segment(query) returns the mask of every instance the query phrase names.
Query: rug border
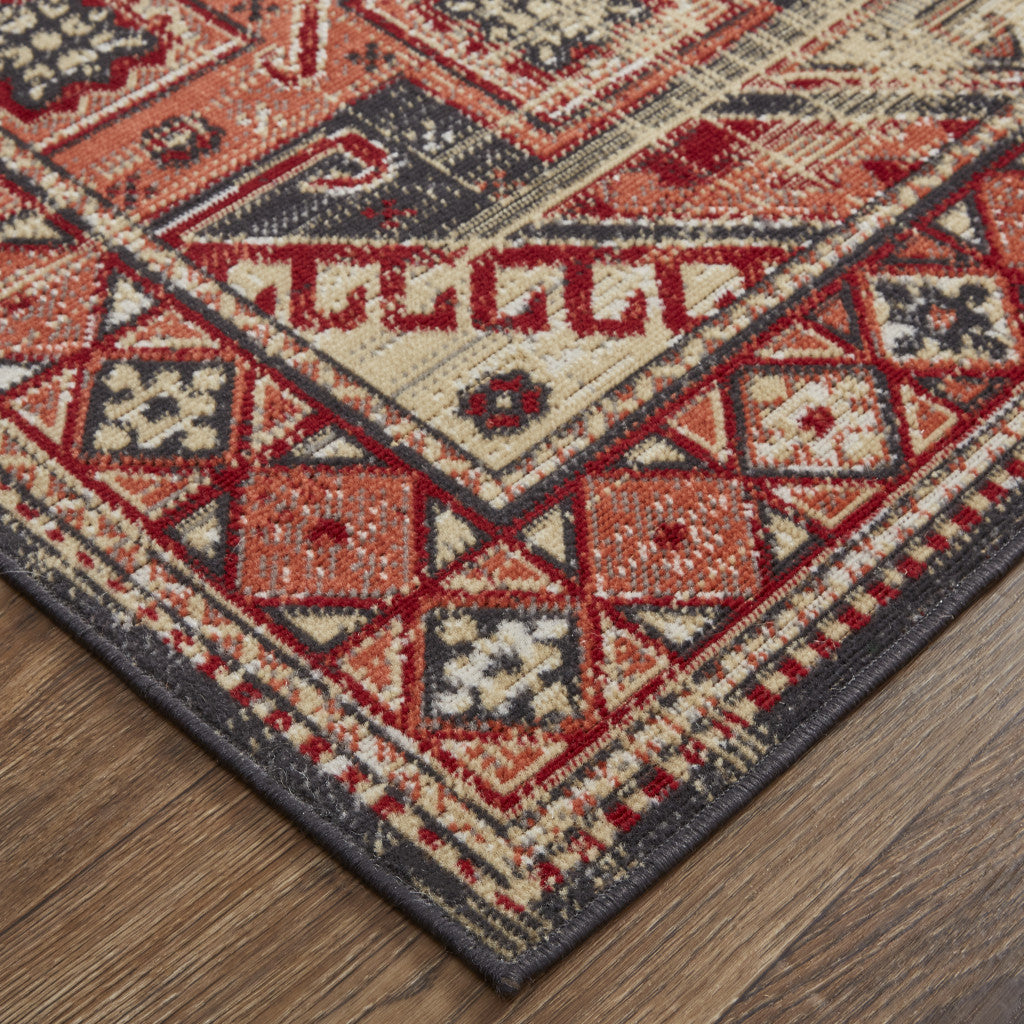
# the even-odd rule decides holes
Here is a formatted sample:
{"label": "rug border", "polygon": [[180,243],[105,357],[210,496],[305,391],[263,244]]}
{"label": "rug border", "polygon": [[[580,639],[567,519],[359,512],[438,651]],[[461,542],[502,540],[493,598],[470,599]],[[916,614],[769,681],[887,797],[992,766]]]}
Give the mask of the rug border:
{"label": "rug border", "polygon": [[1024,555],[1024,530],[1019,530],[966,576],[950,586],[910,629],[886,648],[768,754],[749,772],[675,834],[665,847],[605,896],[599,897],[542,946],[511,962],[496,957],[418,892],[394,877],[341,831],[333,827],[268,775],[164,687],[161,683],[97,630],[75,607],[65,603],[21,567],[8,551],[0,547],[0,578],[39,607],[55,623],[120,676],[140,696],[340,862],[348,870],[464,960],[501,995],[514,996],[525,983],[563,957],[660,879],[780,775],[840,720],[921,651],[989,587],[1004,577]]}

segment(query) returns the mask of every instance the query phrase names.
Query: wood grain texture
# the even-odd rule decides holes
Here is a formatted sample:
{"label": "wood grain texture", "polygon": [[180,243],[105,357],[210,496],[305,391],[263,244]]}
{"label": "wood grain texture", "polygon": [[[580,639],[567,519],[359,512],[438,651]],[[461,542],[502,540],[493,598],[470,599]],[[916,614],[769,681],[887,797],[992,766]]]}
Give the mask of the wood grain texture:
{"label": "wood grain texture", "polygon": [[[10,590],[0,590],[0,728],[4,737],[0,773],[0,1023],[9,1024],[196,1022],[323,1022],[327,1024],[563,1024],[721,1024],[822,1021],[1024,1024],[1024,639],[1021,627],[1024,568],[1018,568],[764,793],[656,886],[513,1001],[497,997],[465,966],[368,890],[144,704],[104,668]],[[29,713],[42,700],[47,716]]]}

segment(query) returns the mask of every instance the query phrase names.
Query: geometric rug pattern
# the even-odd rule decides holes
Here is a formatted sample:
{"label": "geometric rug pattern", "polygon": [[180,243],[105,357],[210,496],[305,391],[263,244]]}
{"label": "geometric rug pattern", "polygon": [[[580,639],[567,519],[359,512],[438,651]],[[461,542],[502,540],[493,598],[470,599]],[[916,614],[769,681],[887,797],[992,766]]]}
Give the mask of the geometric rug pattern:
{"label": "geometric rug pattern", "polygon": [[506,993],[556,960],[671,866],[913,653],[1022,549],[1024,513],[1024,15],[1010,0],[602,0],[551,7],[513,0],[286,1],[22,0],[0,4],[0,557],[5,573],[184,729]]}

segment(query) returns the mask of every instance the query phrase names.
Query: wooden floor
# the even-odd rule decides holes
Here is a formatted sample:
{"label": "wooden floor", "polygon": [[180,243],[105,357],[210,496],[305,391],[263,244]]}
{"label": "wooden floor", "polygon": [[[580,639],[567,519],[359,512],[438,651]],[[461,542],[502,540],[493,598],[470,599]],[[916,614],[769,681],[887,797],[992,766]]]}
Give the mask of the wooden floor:
{"label": "wooden floor", "polygon": [[498,998],[466,967],[345,872],[19,597],[0,590],[0,730],[0,1020],[7,1024],[206,1022],[362,1024],[551,1024],[877,1022],[915,1024],[1022,1024],[1024,1004],[1024,568],[1019,568],[752,804],[644,897],[514,1000]]}

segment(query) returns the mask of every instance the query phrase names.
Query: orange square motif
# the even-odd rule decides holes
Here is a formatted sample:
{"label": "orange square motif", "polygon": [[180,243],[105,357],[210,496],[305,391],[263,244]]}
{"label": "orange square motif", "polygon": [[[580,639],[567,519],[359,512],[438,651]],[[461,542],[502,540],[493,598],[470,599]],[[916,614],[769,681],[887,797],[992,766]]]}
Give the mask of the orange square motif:
{"label": "orange square motif", "polygon": [[589,504],[598,591],[619,600],[642,599],[646,596],[707,603],[723,603],[754,591],[759,584],[758,561],[753,531],[754,510],[736,481],[670,474],[657,477],[657,485],[629,478],[591,483]]}
{"label": "orange square motif", "polygon": [[245,594],[264,599],[299,599],[313,595],[333,597],[366,598],[392,594],[407,586],[412,576],[413,542],[410,521],[413,488],[401,477],[332,469],[313,475],[301,468],[282,467],[257,470],[248,483],[239,516],[239,587]]}

